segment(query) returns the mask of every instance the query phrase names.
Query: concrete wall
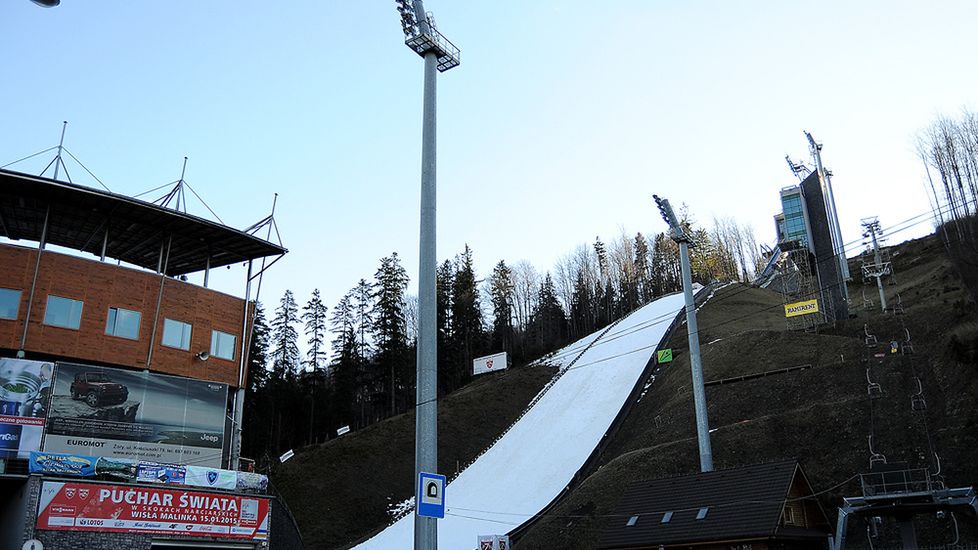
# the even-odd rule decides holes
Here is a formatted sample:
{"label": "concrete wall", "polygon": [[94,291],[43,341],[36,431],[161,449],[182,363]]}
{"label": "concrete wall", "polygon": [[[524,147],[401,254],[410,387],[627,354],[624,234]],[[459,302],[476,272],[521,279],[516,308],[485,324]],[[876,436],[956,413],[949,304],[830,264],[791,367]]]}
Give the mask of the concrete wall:
{"label": "concrete wall", "polygon": [[[44,250],[41,259],[25,348],[29,358],[57,358],[146,369],[155,319],[157,326],[150,370],[160,372],[222,382],[237,387],[244,303],[242,299],[157,274]],[[0,243],[0,287],[22,291],[17,320],[0,319],[0,352],[15,352],[20,346],[38,250]],[[80,328],[76,330],[43,325],[44,312],[49,294],[84,301]],[[117,307],[141,312],[139,339],[133,340],[104,334],[109,307]],[[190,349],[186,351],[161,345],[164,317],[189,323],[193,325]],[[209,350],[213,329],[237,336],[234,361],[211,357],[206,363],[194,358],[197,352]],[[164,285],[158,320],[157,312],[161,281]]]}

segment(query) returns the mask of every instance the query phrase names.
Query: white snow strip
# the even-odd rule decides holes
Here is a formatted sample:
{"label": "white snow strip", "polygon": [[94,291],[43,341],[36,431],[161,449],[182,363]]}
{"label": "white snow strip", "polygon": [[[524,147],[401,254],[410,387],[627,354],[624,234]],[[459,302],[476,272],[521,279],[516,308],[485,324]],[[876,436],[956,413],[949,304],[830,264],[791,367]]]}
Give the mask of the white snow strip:
{"label": "white snow strip", "polygon": [[[684,308],[684,296],[680,293],[657,300],[632,313],[583,354],[571,368],[566,368],[602,330],[561,350],[552,361],[567,371],[534,406],[498,441],[445,489],[446,518],[438,521],[439,547],[446,550],[476,549],[478,535],[506,533],[544,508],[565,488],[604,435],[618,413],[674,318]],[[361,550],[410,548],[413,540],[414,513],[410,513],[356,548]]]}

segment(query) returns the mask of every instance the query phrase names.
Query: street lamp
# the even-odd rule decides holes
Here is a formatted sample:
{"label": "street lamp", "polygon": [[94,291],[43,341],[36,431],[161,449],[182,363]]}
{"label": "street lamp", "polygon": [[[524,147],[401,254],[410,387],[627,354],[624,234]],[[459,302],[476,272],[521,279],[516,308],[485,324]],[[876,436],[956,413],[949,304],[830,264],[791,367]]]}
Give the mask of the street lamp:
{"label": "street lamp", "polygon": [[[460,50],[436,29],[432,16],[425,11],[422,0],[396,0],[406,45],[424,59],[424,81],[422,151],[419,289],[416,413],[415,478],[419,478],[421,472],[437,473],[437,431],[436,262],[436,71],[443,72],[460,65]],[[437,550],[437,519],[415,513],[414,550]],[[421,503],[421,495],[417,494],[415,502]]]}
{"label": "street lamp", "polygon": [[668,200],[652,195],[663,218],[670,228],[670,237],[679,245],[685,304],[690,355],[690,361],[701,470],[703,472],[713,471],[713,463],[706,403],[706,399],[700,353],[700,348],[695,304],[692,289],[691,271],[688,248],[692,243],[692,237],[685,227],[679,222]]}

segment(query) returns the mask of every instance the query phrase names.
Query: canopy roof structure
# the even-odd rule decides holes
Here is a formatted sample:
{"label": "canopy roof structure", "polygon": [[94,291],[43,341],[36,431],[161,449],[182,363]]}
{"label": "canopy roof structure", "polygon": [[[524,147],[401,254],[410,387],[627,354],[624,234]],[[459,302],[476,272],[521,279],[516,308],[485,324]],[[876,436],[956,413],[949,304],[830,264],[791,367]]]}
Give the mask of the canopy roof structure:
{"label": "canopy roof structure", "polygon": [[[265,257],[285,254],[287,249],[256,236],[206,219],[123,195],[7,170],[0,170],[0,236],[15,240],[40,241],[115,259],[155,271],[165,263],[164,273],[170,277]],[[163,263],[161,258],[167,244],[168,250]]]}

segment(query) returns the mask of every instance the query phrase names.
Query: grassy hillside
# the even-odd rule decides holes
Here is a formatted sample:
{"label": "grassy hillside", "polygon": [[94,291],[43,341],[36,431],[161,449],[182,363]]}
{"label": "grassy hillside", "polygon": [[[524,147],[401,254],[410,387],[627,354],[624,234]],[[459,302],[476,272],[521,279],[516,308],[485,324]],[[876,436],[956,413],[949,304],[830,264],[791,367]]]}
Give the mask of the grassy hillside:
{"label": "grassy hillside", "polygon": [[[886,288],[889,297],[901,296],[906,312],[901,316],[856,308],[854,318],[816,333],[786,332],[779,294],[734,285],[722,289],[699,313],[705,379],[709,381],[800,365],[812,365],[809,369],[706,388],[715,466],[719,468],[798,457],[817,490],[839,485],[823,495],[822,501],[833,522],[842,496],[859,493],[858,481],[843,482],[868,469],[867,439],[870,429],[870,405],[866,384],[866,348],[863,341],[863,324],[883,342],[903,339],[904,322],[910,331],[916,354],[910,357],[888,355],[882,364],[871,357],[872,377],[883,386],[885,396],[876,401],[876,447],[890,462],[905,461],[918,468],[928,465],[928,431],[949,486],[978,485],[978,466],[973,459],[978,426],[976,365],[967,350],[975,345],[975,309],[956,278],[937,239],[927,238],[899,245],[893,255],[897,283]],[[669,344],[677,350],[676,361],[658,371],[649,392],[636,405],[588,478],[536,523],[517,542],[519,548],[592,548],[614,508],[625,487],[631,482],[696,471],[699,466],[688,361],[686,332],[680,329]],[[937,544],[949,542],[949,518],[920,531],[922,542]],[[920,372],[928,407],[925,414],[911,412],[910,397],[917,389],[910,369]],[[962,522],[962,536],[976,537],[975,521]],[[856,304],[862,301],[862,285],[856,284],[849,289]],[[875,286],[867,288],[867,296],[876,299]]]}
{"label": "grassy hillside", "polygon": [[[294,458],[279,466],[272,474],[272,480],[292,510],[308,548],[344,548],[376,532],[387,525],[391,518],[387,511],[388,507],[414,496],[414,450],[415,416],[412,412],[391,418],[321,445],[298,449]],[[523,367],[479,377],[470,384],[439,401],[439,471],[450,475],[471,461],[508,427],[554,373],[554,369],[547,367]]]}
{"label": "grassy hillside", "polygon": [[[859,493],[852,476],[867,469],[871,403],[866,394],[866,348],[863,342],[863,324],[883,342],[902,339],[904,323],[909,328],[916,353],[912,358],[893,356],[872,364],[872,376],[887,392],[876,403],[876,448],[890,460],[924,466],[930,454],[927,435],[939,457],[949,486],[978,484],[978,465],[972,459],[978,436],[978,381],[975,358],[978,353],[978,320],[974,308],[936,238],[927,238],[899,245],[893,253],[897,284],[886,287],[892,302],[900,293],[905,315],[856,308],[853,319],[815,332],[786,332],[780,294],[735,284],[721,289],[699,312],[705,379],[712,381],[805,364],[805,370],[707,387],[715,466],[721,468],[785,458],[799,458],[816,489],[829,489],[821,499],[832,521],[842,496]],[[584,479],[517,540],[520,549],[592,548],[624,489],[630,482],[698,470],[698,460],[685,328],[679,328],[668,344],[676,350],[674,362],[656,371],[654,383],[633,408]],[[404,414],[320,446],[300,450],[271,476],[294,512],[309,548],[344,548],[375,533],[389,522],[388,508],[413,494],[414,414]],[[450,474],[471,461],[507,427],[553,374],[550,368],[523,368],[481,378],[439,402],[439,470]],[[930,529],[920,529],[923,543],[947,543],[948,520],[933,520]],[[910,369],[920,372],[928,407],[924,414],[911,412],[910,397],[917,389]],[[978,537],[974,521],[962,521],[962,537]],[[854,302],[860,305],[864,286],[857,284],[849,289]],[[867,296],[877,300],[875,286],[865,287]]]}

